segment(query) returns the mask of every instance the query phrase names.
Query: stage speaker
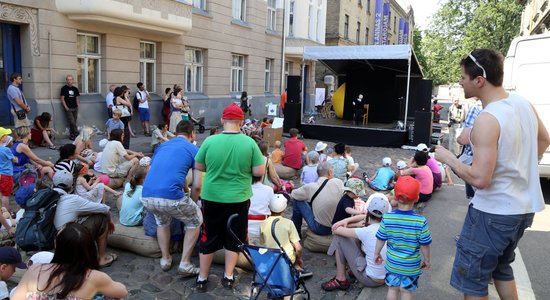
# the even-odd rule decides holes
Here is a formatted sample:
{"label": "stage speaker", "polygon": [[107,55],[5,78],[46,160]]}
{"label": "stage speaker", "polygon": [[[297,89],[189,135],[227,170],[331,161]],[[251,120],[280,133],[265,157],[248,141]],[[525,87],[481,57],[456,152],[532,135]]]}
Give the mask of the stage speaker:
{"label": "stage speaker", "polygon": [[432,112],[430,111],[426,112],[422,111],[416,111],[415,113],[414,126],[413,145],[418,145],[419,143],[423,143],[430,146],[431,142],[432,126]]}
{"label": "stage speaker", "polygon": [[432,80],[420,80],[419,83],[415,101],[416,103],[416,110],[419,111],[427,112],[431,111],[431,102],[433,82]]}
{"label": "stage speaker", "polygon": [[300,102],[301,82],[301,76],[288,76],[287,79],[287,102],[290,103],[296,103]]}
{"label": "stage speaker", "polygon": [[300,123],[301,117],[301,103],[286,103],[284,113],[283,131],[286,133],[292,128],[296,128],[299,129],[300,127],[301,121]]}

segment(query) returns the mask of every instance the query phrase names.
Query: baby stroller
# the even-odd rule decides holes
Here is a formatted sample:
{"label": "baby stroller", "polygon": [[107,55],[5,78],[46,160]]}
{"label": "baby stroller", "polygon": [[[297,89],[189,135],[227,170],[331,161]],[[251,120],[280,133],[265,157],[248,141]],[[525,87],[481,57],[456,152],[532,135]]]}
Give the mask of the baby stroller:
{"label": "baby stroller", "polygon": [[[235,214],[228,219],[227,228],[231,235],[238,243],[238,247],[250,264],[254,269],[253,281],[251,284],[251,290],[250,299],[257,299],[262,292],[266,292],[269,299],[281,299],[289,295],[291,300],[297,294],[306,294],[308,299],[310,299],[310,294],[300,276],[282,247],[275,234],[275,227],[278,220],[276,220],[272,223],[271,232],[280,249],[273,249],[250,245],[245,244],[236,236],[231,227],[231,222],[239,215]],[[299,286],[302,289],[298,290]]]}
{"label": "baby stroller", "polygon": [[192,121],[195,126],[198,126],[198,132],[201,134],[205,132],[205,128],[204,124],[205,120],[204,117],[196,118],[192,117],[190,113],[189,116],[189,117],[191,121]]}

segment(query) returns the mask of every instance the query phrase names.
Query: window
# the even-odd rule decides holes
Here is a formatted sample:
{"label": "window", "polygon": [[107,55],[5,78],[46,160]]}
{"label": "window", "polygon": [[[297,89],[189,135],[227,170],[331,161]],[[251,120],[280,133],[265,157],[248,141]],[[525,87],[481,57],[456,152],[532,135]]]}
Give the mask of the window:
{"label": "window", "polygon": [[293,36],[294,26],[294,6],[295,2],[293,1],[290,2],[289,11],[289,36]]}
{"label": "window", "polygon": [[366,45],[370,44],[368,43],[369,37],[369,29],[370,28],[366,27],[365,32],[365,45]]}
{"label": "window", "polygon": [[349,33],[348,35],[349,27],[349,15],[345,15],[344,32],[344,38],[347,39],[349,38]]}
{"label": "window", "polygon": [[317,15],[316,12],[316,8],[313,0],[310,0],[309,2],[308,21],[309,21],[308,28],[308,38],[312,40],[314,40],[316,36],[316,19]]}
{"label": "window", "polygon": [[244,22],[246,21],[246,0],[233,0],[233,18]]}
{"label": "window", "polygon": [[358,5],[361,6],[362,6],[362,0],[358,0]]}
{"label": "window", "polygon": [[367,13],[371,13],[370,12],[371,1],[369,0],[367,0],[367,5],[366,3],[367,7]]}
{"label": "window", "polygon": [[265,63],[265,67],[264,86],[264,92],[271,92],[271,69],[273,64],[273,60],[271,59],[266,59]]}
{"label": "window", "polygon": [[230,92],[242,92],[244,89],[244,56],[240,55],[232,55],[231,76],[231,83],[230,81],[231,88]]}
{"label": "window", "polygon": [[393,29],[394,33],[396,33],[396,16],[394,16]]}
{"label": "window", "polygon": [[156,44],[153,42],[149,42],[141,41],[140,44],[140,82],[144,83],[147,90],[151,92],[155,91],[156,57]]}
{"label": "window", "polygon": [[77,81],[77,85],[81,93],[99,93],[100,71],[100,61],[101,57],[100,48],[100,40],[98,35],[83,33],[77,33]]}
{"label": "window", "polygon": [[205,10],[206,10],[206,0],[193,0],[193,7],[198,9]]}
{"label": "window", "polygon": [[388,28],[388,31],[392,30],[391,29],[391,9],[388,14],[387,24]]}
{"label": "window", "polygon": [[292,67],[292,63],[287,61],[285,62],[284,73],[284,80],[283,85],[285,90],[286,88],[287,82],[290,71]]}
{"label": "window", "polygon": [[267,11],[267,29],[270,30],[275,31],[276,29],[276,0],[268,0]]}
{"label": "window", "polygon": [[359,22],[357,22],[356,37],[356,43],[359,44],[360,42],[360,31],[361,23]]}
{"label": "window", "polygon": [[185,91],[192,93],[199,93],[203,92],[203,79],[204,59],[203,50],[197,49],[185,49]]}

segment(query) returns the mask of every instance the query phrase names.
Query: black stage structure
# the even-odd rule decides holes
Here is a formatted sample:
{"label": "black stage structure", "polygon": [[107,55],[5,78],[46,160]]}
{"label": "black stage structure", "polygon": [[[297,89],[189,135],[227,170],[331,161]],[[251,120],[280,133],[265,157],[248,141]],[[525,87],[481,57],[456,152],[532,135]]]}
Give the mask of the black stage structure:
{"label": "black stage structure", "polygon": [[[366,46],[322,46],[304,47],[304,60],[315,60],[321,63],[334,73],[339,79],[339,85],[346,83],[344,105],[343,118],[325,119],[315,116],[315,123],[310,123],[311,119],[301,108],[301,133],[307,138],[363,146],[398,147],[407,144],[416,133],[415,143],[420,136],[427,137],[421,141],[429,144],[431,127],[426,128],[424,121],[414,127],[416,111],[430,112],[432,81],[422,80],[423,74],[410,45],[368,45]],[[353,120],[354,109],[352,102],[359,94],[364,94],[364,102],[369,104],[369,116],[367,125],[354,125]],[[415,132],[409,132],[413,127]]]}

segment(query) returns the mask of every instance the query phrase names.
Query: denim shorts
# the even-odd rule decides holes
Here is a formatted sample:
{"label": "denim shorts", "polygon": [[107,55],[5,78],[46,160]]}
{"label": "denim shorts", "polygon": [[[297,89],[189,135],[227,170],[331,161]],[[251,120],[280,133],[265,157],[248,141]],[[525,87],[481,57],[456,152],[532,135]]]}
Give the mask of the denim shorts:
{"label": "denim shorts", "polygon": [[385,284],[389,287],[399,287],[405,290],[411,291],[415,291],[417,289],[419,276],[408,276],[389,272],[386,275],[385,280]]}
{"label": "denim shorts", "polygon": [[510,265],[515,259],[514,251],[526,228],[532,225],[534,213],[518,215],[498,215],[482,212],[470,205],[464,223],[460,237],[457,243],[457,248],[450,283],[455,288],[467,295],[482,297],[488,295],[488,285],[492,277],[499,281],[510,281],[514,279],[513,271]]}
{"label": "denim shorts", "polygon": [[138,108],[139,112],[139,115],[140,121],[149,121],[150,119],[150,113],[149,108]]}

